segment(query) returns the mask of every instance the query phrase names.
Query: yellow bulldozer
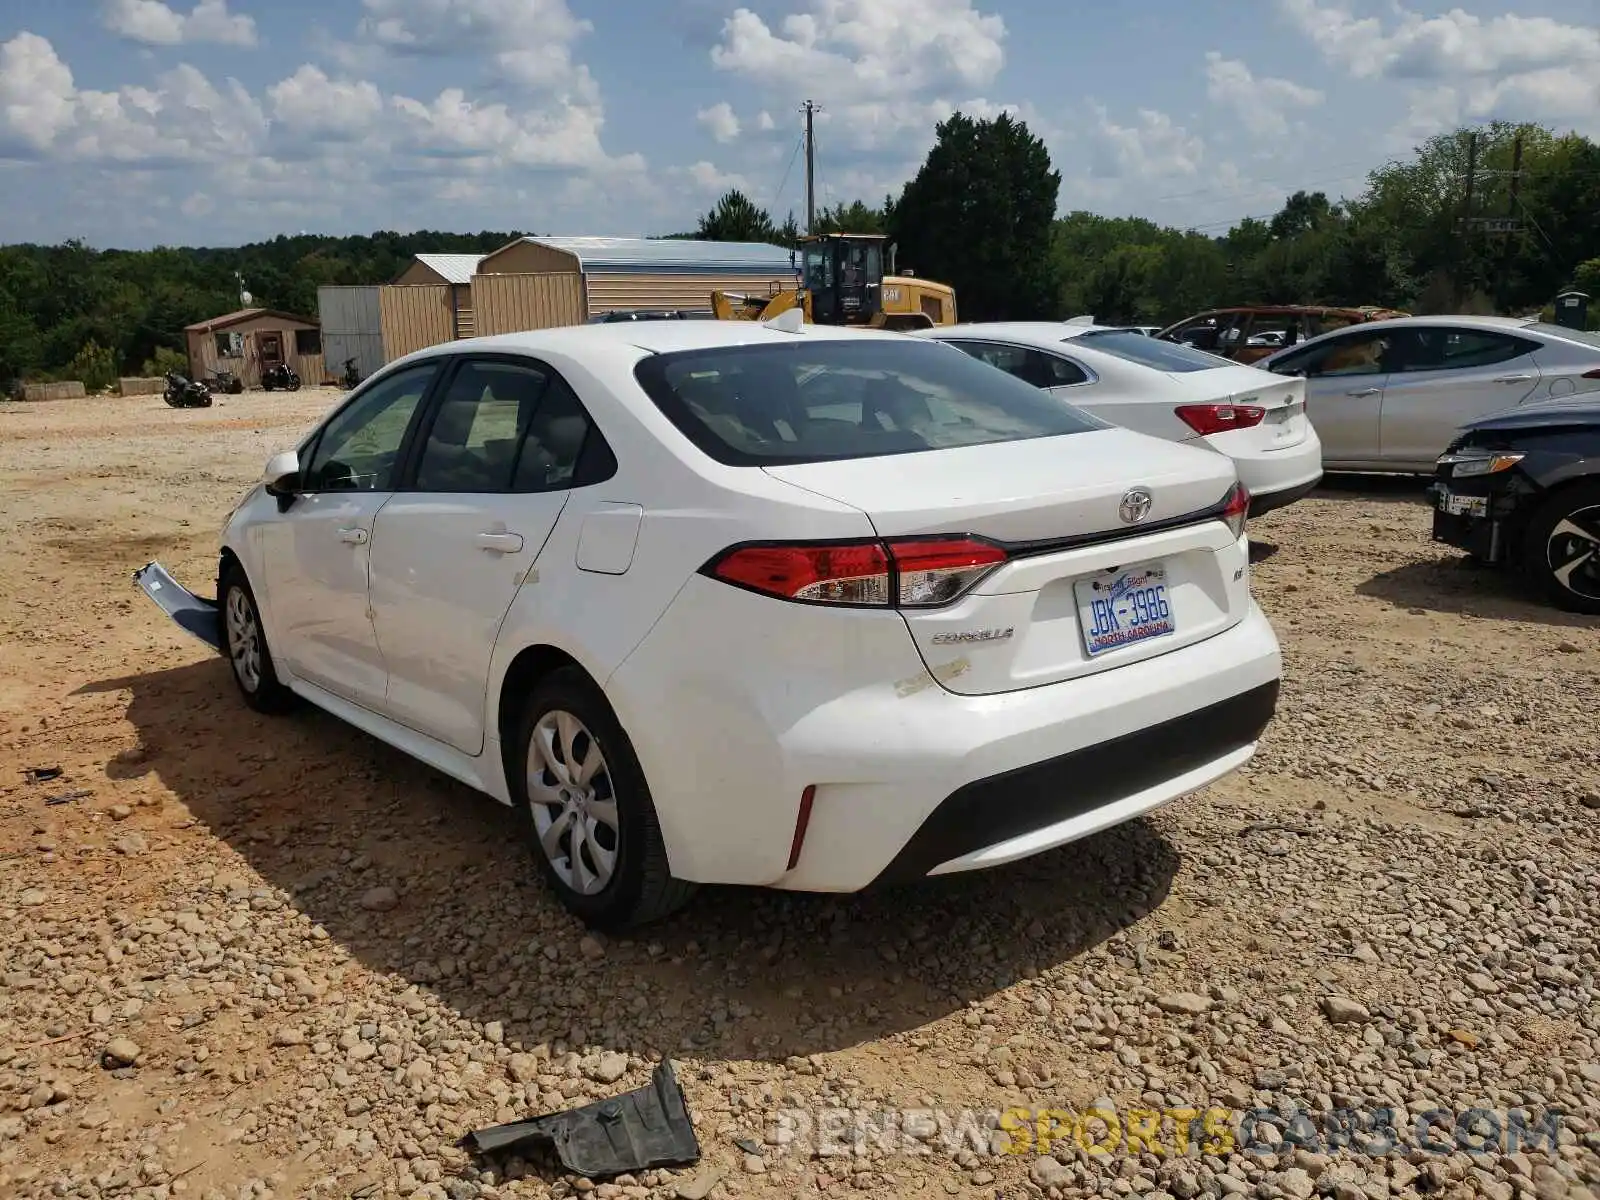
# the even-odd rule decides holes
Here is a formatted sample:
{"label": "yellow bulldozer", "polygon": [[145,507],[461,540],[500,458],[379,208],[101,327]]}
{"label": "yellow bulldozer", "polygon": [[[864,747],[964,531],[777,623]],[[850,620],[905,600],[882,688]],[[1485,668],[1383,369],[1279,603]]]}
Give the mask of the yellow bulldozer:
{"label": "yellow bulldozer", "polygon": [[800,308],[807,322],[826,325],[849,325],[900,330],[952,325],[957,322],[954,288],[894,271],[894,247],[885,235],[830,233],[804,237],[800,244],[801,278],[799,286],[758,294],[715,291],[711,297],[712,312],[718,320],[767,321],[792,308]]}

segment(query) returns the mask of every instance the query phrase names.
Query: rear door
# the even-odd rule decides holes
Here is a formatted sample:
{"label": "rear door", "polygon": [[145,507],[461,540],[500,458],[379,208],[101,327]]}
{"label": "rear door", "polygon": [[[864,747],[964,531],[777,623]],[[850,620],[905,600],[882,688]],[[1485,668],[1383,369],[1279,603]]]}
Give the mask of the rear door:
{"label": "rear door", "polygon": [[1507,332],[1442,325],[1422,325],[1401,329],[1393,355],[1395,371],[1387,379],[1381,407],[1381,452],[1383,464],[1396,468],[1432,471],[1436,460],[1465,422],[1520,404],[1540,387],[1540,370],[1533,356],[1540,344]]}
{"label": "rear door", "polygon": [[559,518],[590,432],[590,420],[570,387],[550,368],[534,359],[463,355],[424,423],[405,485],[379,513],[372,540],[370,593],[374,627],[389,670],[384,711],[394,720],[470,755],[483,750],[488,666],[502,620]]}

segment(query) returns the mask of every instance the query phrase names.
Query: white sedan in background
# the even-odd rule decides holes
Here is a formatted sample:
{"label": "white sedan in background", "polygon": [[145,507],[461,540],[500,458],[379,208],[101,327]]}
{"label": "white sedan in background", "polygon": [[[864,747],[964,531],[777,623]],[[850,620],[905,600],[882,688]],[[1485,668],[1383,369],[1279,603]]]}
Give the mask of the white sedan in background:
{"label": "white sedan in background", "polygon": [[271,712],[302,698],[515,808],[542,871],[570,910],[597,927],[625,927],[670,913],[700,881],[830,892],[1004,864],[1096,832],[1202,787],[1246,763],[1274,710],[1281,669],[1277,640],[1250,594],[1245,494],[1223,457],[1115,428],[949,349],[895,334],[801,326],[797,312],[766,325],[699,320],[601,324],[444,343],[394,362],[359,387],[293,449],[276,456],[224,525],[215,602],[190,595],[155,562],[136,572],[144,591],[185,628],[223,651],[246,704]]}
{"label": "white sedan in background", "polygon": [[1316,486],[1322,476],[1322,447],[1306,411],[1305,380],[1280,377],[1184,345],[1155,339],[1129,329],[1070,322],[972,323],[917,331],[914,335],[942,341],[1117,425],[1167,440],[1187,442],[1220,452],[1234,461],[1239,477],[1251,493],[1252,516],[1300,500]]}

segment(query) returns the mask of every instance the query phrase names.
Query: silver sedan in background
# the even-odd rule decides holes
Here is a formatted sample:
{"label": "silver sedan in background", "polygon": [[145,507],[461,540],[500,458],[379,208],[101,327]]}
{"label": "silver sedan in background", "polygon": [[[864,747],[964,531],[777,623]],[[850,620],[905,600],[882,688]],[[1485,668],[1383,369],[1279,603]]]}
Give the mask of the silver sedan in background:
{"label": "silver sedan in background", "polygon": [[1321,440],[1325,469],[1432,473],[1437,459],[1464,423],[1508,408],[1600,389],[1600,335],[1525,318],[1434,316],[1387,319],[1331,332],[1279,351],[1254,365],[1278,374],[1305,376],[1307,413]]}

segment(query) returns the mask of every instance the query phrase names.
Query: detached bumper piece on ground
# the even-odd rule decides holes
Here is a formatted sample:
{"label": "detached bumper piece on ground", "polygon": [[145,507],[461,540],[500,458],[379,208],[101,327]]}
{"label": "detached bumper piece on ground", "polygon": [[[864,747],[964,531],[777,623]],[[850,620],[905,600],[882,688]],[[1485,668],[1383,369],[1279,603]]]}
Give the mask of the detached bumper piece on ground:
{"label": "detached bumper piece on ground", "polygon": [[658,1065],[648,1085],[622,1095],[563,1112],[474,1131],[463,1139],[464,1145],[482,1155],[522,1152],[539,1147],[552,1147],[563,1168],[585,1177],[598,1178],[653,1168],[691,1165],[699,1160],[700,1150],[683,1094],[669,1060]]}
{"label": "detached bumper piece on ground", "polygon": [[133,578],[147,595],[182,629],[219,652],[224,652],[224,643],[216,601],[196,596],[180,586],[159,562],[153,561],[133,573]]}

